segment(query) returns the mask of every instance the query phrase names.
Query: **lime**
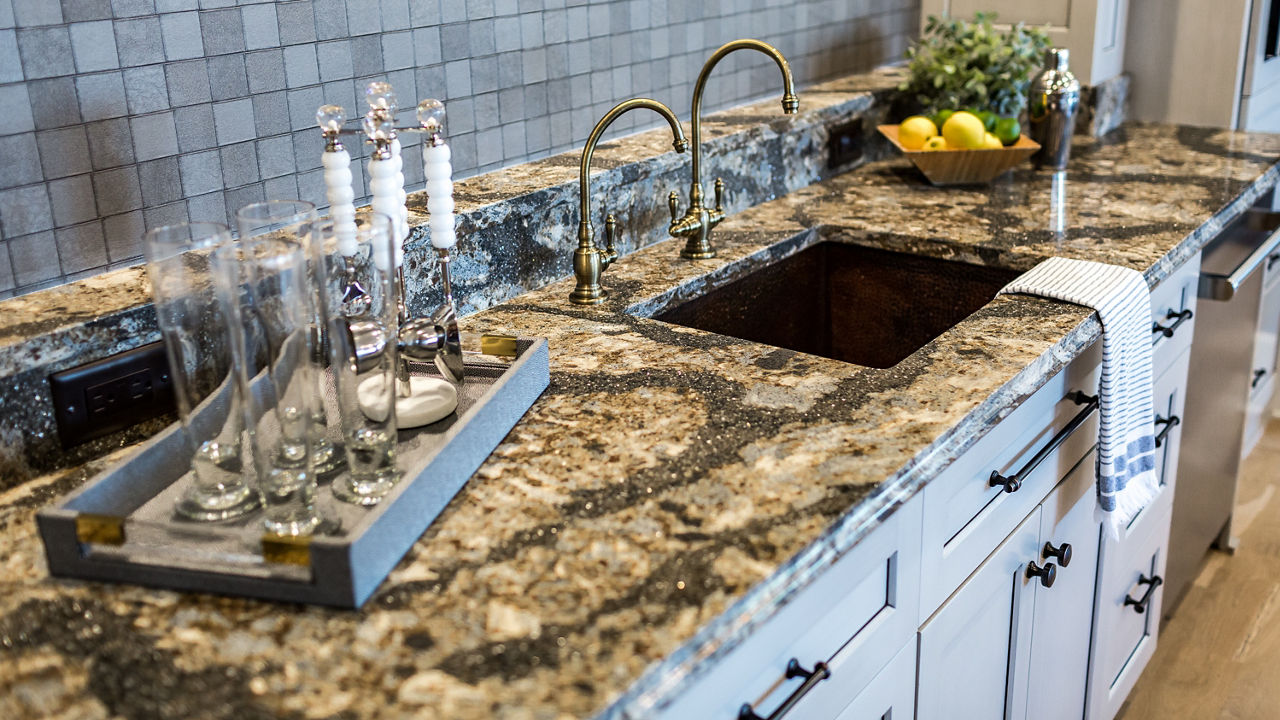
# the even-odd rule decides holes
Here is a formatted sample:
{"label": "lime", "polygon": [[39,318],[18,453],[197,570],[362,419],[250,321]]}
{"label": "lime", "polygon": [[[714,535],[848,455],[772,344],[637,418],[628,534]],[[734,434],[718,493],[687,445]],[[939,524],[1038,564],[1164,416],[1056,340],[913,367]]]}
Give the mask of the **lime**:
{"label": "lime", "polygon": [[992,132],[998,119],[997,115],[990,111],[983,110],[973,113],[973,114],[980,119],[983,123],[985,131]]}
{"label": "lime", "polygon": [[922,116],[912,116],[903,121],[899,126],[899,143],[905,148],[913,150],[920,149],[928,139],[938,135],[938,130],[929,118]]}
{"label": "lime", "polygon": [[984,147],[986,131],[981,120],[971,113],[962,111],[954,113],[947,121],[942,129],[942,134],[949,148],[972,149]]}
{"label": "lime", "polygon": [[937,128],[942,128],[948,118],[949,119],[956,111],[947,109],[949,110],[941,110],[931,117]]}
{"label": "lime", "polygon": [[993,133],[999,138],[1003,145],[1007,146],[1017,142],[1021,134],[1021,128],[1017,118],[1008,117],[997,120]]}

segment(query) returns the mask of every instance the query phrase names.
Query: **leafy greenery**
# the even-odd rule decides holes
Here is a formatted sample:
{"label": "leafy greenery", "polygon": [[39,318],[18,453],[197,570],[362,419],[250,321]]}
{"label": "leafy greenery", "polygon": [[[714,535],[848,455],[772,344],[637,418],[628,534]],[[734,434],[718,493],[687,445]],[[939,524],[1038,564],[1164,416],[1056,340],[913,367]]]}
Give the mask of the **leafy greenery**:
{"label": "leafy greenery", "polygon": [[907,51],[910,77],[899,88],[909,93],[924,107],[928,115],[947,109],[964,109],[989,110],[1001,116],[1017,116],[1024,107],[1027,85],[1040,64],[1045,50],[1051,45],[1048,36],[1043,29],[1017,24],[1004,31],[994,29],[995,13],[977,13],[973,22],[929,16],[923,37]]}

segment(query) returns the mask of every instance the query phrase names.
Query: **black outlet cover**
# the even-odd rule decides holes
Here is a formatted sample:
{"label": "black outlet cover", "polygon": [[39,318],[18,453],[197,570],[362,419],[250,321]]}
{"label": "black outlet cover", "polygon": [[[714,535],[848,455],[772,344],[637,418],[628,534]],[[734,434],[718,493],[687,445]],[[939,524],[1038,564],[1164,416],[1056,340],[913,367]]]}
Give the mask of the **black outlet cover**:
{"label": "black outlet cover", "polygon": [[87,364],[50,375],[49,379],[58,433],[65,449],[123,429],[143,421],[174,411],[175,403],[171,376],[163,343],[155,342]]}
{"label": "black outlet cover", "polygon": [[828,168],[834,168],[847,165],[863,158],[865,138],[862,118],[857,118],[849,122],[829,129],[829,147]]}

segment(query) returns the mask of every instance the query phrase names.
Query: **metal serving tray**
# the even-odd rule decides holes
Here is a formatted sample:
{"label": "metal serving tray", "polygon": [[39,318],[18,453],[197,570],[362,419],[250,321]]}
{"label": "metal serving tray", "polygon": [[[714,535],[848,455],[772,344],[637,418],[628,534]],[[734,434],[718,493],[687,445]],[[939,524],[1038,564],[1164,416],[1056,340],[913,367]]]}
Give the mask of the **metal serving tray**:
{"label": "metal serving tray", "polygon": [[[365,508],[334,500],[327,486],[335,478],[321,479],[321,510],[341,525],[337,533],[288,542],[261,535],[257,512],[236,521],[214,524],[192,522],[176,517],[172,507],[188,481],[190,453],[181,426],[175,423],[124,460],[93,478],[84,486],[36,516],[52,575],[351,608],[359,608],[550,383],[547,340],[520,338],[516,344],[516,358],[508,363],[467,355],[467,373],[454,414],[434,424],[400,432],[397,462],[404,476],[380,504]],[[220,423],[227,410],[216,396],[198,411],[203,420]],[[434,367],[421,365],[413,371],[434,374]]]}

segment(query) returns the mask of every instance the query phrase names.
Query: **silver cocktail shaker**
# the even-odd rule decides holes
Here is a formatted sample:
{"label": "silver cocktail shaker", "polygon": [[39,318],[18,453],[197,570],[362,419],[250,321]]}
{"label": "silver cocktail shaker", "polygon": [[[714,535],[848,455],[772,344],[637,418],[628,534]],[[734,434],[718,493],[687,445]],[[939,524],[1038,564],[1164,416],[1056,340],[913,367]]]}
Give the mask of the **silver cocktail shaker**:
{"label": "silver cocktail shaker", "polygon": [[1045,69],[1031,81],[1028,90],[1029,118],[1032,139],[1041,145],[1041,149],[1031,158],[1037,167],[1047,167],[1057,170],[1066,169],[1076,114],[1080,98],[1080,84],[1068,68],[1070,52],[1065,48],[1051,48],[1045,52]]}

